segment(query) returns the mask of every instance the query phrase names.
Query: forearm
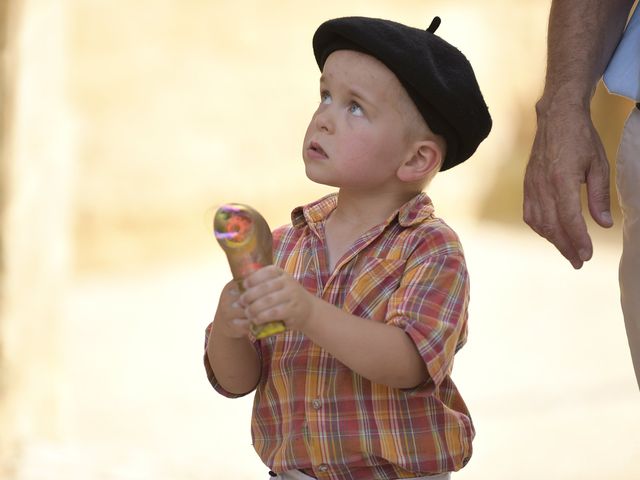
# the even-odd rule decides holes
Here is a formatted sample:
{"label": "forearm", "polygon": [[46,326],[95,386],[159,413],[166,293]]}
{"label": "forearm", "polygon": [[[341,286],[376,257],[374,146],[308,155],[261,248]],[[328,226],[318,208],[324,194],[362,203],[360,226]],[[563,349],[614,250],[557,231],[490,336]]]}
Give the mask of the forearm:
{"label": "forearm", "polygon": [[633,0],[553,0],[551,7],[548,32],[547,70],[544,93],[537,106],[539,113],[557,102],[588,108],[595,89],[622,34]]}
{"label": "forearm", "polygon": [[312,316],[307,323],[303,332],[309,339],[326,350],[350,369],[373,382],[382,384],[395,388],[412,388],[422,383],[428,379],[426,367],[413,342],[405,332],[397,327],[354,316],[320,299],[316,298]]}
{"label": "forearm", "polygon": [[244,394],[254,390],[260,378],[261,366],[257,352],[247,337],[235,338],[230,338],[216,332],[216,322],[212,326],[211,335],[207,347],[207,354],[209,362],[217,380],[224,389],[234,394]]}

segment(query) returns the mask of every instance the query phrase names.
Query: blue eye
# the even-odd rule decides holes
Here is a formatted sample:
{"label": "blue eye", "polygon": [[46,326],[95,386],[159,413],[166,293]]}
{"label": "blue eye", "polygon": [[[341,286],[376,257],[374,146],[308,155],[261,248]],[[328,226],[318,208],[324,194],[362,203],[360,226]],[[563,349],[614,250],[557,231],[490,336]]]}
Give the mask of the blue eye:
{"label": "blue eye", "polygon": [[358,103],[354,102],[352,102],[349,106],[349,112],[355,116],[363,116],[364,112],[362,108]]}
{"label": "blue eye", "polygon": [[324,104],[330,104],[332,101],[331,94],[330,96],[329,92],[323,91],[325,92],[321,92],[321,103]]}

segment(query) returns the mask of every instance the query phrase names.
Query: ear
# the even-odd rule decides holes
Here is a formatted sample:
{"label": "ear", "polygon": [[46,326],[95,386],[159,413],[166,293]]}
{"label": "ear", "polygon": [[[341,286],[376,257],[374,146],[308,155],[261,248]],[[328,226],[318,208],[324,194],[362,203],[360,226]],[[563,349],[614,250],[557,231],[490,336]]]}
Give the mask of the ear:
{"label": "ear", "polygon": [[410,157],[397,169],[397,177],[403,182],[412,183],[421,181],[430,176],[440,167],[443,157],[442,149],[436,141],[432,140],[423,140],[415,143],[410,153]]}

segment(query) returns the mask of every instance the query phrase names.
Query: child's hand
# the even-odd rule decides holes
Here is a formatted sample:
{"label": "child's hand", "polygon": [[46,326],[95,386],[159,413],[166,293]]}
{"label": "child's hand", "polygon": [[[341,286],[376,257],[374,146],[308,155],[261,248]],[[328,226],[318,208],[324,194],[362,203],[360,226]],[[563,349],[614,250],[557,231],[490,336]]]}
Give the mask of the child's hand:
{"label": "child's hand", "polygon": [[288,329],[297,330],[303,330],[313,315],[315,302],[319,299],[306,290],[292,277],[276,266],[266,266],[246,278],[243,283],[245,291],[240,298],[240,304],[245,307],[245,316],[252,322],[258,325],[277,320],[283,321]]}
{"label": "child's hand", "polygon": [[225,285],[221,293],[217,309],[214,320],[216,326],[216,330],[226,337],[231,338],[241,338],[248,335],[249,331],[249,322],[244,312],[244,308],[239,304],[240,292],[237,284],[234,280]]}

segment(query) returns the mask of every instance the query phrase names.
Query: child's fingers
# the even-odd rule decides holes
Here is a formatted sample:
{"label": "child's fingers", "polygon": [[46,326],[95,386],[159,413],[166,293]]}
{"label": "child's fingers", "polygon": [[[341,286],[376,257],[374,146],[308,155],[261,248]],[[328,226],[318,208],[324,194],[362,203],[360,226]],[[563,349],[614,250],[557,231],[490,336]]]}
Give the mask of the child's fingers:
{"label": "child's fingers", "polygon": [[274,312],[277,312],[277,315],[282,315],[285,310],[288,303],[287,299],[278,294],[273,294],[262,298],[250,305],[245,307],[244,310],[243,316],[252,321],[268,321],[274,319]]}
{"label": "child's fingers", "polygon": [[240,293],[238,283],[234,280],[232,280],[226,284],[223,288],[221,294],[222,298],[228,298],[239,297]]}
{"label": "child's fingers", "polygon": [[255,313],[250,313],[247,315],[250,321],[259,325],[264,323],[268,323],[277,320],[284,320],[287,315],[287,304],[283,302],[268,306],[266,306]]}
{"label": "child's fingers", "polygon": [[228,316],[234,319],[244,319],[246,318],[245,309],[240,303],[236,301],[230,307],[228,311]]}
{"label": "child's fingers", "polygon": [[266,297],[270,297],[275,293],[281,291],[284,287],[284,276],[279,275],[260,282],[246,289],[244,293],[240,296],[239,301],[240,304],[245,307],[253,305],[257,301],[262,300]]}
{"label": "child's fingers", "polygon": [[233,328],[239,331],[244,333],[248,332],[249,326],[250,323],[248,319],[244,318],[237,318],[232,320],[232,324]]}
{"label": "child's fingers", "polygon": [[250,330],[250,323],[248,319],[244,318],[238,318],[231,320],[230,324],[228,327],[228,333],[229,337],[236,338],[241,338],[247,336]]}
{"label": "child's fingers", "polygon": [[245,315],[250,319],[263,318],[269,313],[266,311],[285,304],[290,300],[286,289],[282,288],[281,282],[277,280],[263,283],[245,292],[240,299],[240,303],[244,308]]}
{"label": "child's fingers", "polygon": [[273,265],[269,265],[262,268],[253,273],[243,280],[243,287],[247,290],[260,284],[279,277],[284,273],[280,268]]}

